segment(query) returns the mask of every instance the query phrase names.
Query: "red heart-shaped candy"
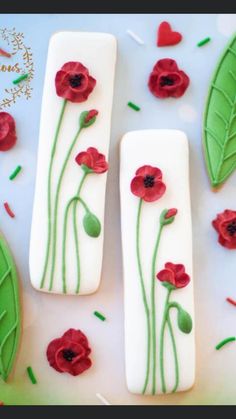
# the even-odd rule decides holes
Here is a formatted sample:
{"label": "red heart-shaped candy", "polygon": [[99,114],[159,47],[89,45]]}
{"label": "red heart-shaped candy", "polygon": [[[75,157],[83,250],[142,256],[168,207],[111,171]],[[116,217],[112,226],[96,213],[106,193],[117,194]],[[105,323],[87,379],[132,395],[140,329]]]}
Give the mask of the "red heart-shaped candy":
{"label": "red heart-shaped candy", "polygon": [[178,44],[182,39],[182,35],[178,32],[172,31],[171,27],[169,23],[164,21],[159,25],[157,37],[157,46],[161,47],[164,46],[170,46]]}

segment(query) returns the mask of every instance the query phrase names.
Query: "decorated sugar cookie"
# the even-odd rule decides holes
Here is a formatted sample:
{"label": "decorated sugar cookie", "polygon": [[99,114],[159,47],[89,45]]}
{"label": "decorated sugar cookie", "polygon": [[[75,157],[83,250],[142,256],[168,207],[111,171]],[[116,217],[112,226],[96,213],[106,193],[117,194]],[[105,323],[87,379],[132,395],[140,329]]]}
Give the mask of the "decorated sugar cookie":
{"label": "decorated sugar cookie", "polygon": [[114,76],[116,53],[116,42],[114,37],[108,34],[71,32],[62,32],[54,35],[50,41],[46,71],[41,118],[36,185],[30,248],[30,273],[32,285],[38,290],[62,294],[89,294],[96,291],[100,283],[103,249],[105,192],[108,167],[108,157]]}
{"label": "decorated sugar cookie", "polygon": [[187,138],[183,132],[174,130],[145,130],[126,133],[121,144],[120,186],[123,262],[125,306],[125,351],[127,386],[132,393],[152,395],[186,390],[192,387],[195,377],[195,351],[193,325],[194,316],[193,297],[191,212],[189,190],[188,145]]}

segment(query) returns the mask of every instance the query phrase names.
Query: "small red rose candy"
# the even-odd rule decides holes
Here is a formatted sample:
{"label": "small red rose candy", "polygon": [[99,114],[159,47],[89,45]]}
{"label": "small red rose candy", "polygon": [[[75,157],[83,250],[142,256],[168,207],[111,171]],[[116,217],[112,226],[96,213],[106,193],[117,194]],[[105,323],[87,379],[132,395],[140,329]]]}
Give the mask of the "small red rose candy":
{"label": "small red rose candy", "polygon": [[66,372],[74,376],[76,376],[82,373],[89,368],[92,364],[89,355],[91,352],[88,341],[85,335],[79,330],[69,329],[61,338],[55,339],[48,345],[47,352],[47,358],[50,366],[59,372],[62,373]]}
{"label": "small red rose candy", "polygon": [[147,202],[152,202],[157,200],[161,198],[161,196],[165,193],[166,187],[162,180],[162,173],[160,169],[149,165],[146,165],[141,167],[136,171],[135,176],[132,180],[130,185],[132,193]]}
{"label": "small red rose candy", "polygon": [[94,173],[101,174],[107,171],[108,169],[108,164],[105,157],[106,156],[101,153],[99,153],[97,149],[93,147],[89,147],[86,152],[81,152],[77,155],[75,159],[77,163],[77,164],[86,166],[87,167],[93,171]]}
{"label": "small red rose candy", "polygon": [[190,280],[190,279],[189,275],[185,272],[185,268],[184,265],[180,264],[176,264],[169,262],[168,261],[165,265],[165,269],[161,270],[157,275],[157,278],[162,282],[168,283],[172,285],[176,288],[183,288],[189,284]]}
{"label": "small red rose candy", "polygon": [[96,84],[96,80],[90,75],[88,70],[82,63],[78,62],[66,62],[62,67],[56,74],[55,83],[57,95],[65,99],[75,103],[78,103],[86,101],[88,97],[93,90]]}
{"label": "small red rose candy", "polygon": [[17,139],[15,126],[15,122],[12,116],[8,113],[4,112],[0,112],[0,151],[6,151],[11,149],[15,144]]}
{"label": "small red rose candy", "polygon": [[236,249],[236,211],[235,211],[227,209],[223,212],[218,214],[217,215],[216,219],[212,221],[212,224],[215,229],[219,234],[218,238],[218,242],[223,246],[229,249]]}
{"label": "small red rose candy", "polygon": [[172,97],[178,98],[182,96],[185,92],[189,84],[190,80],[186,73],[179,69],[177,63],[172,59],[166,58],[158,61],[155,65],[151,73],[149,78],[148,85],[150,90],[153,95],[159,98],[163,98]]}

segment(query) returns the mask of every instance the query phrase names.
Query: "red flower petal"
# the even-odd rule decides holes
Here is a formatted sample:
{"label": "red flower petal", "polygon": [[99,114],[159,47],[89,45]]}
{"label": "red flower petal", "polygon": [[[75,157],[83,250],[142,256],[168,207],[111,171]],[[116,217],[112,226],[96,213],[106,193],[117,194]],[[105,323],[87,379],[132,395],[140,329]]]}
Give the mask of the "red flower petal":
{"label": "red flower petal", "polygon": [[73,329],[72,328],[70,329],[64,333],[63,338],[64,339],[75,342],[82,345],[86,347],[88,347],[88,342],[87,338],[83,332],[79,330]]}
{"label": "red flower petal", "polygon": [[164,269],[160,271],[156,276],[161,282],[167,282],[173,285],[175,285],[175,280],[174,273],[169,269]]}
{"label": "red flower petal", "polygon": [[75,376],[79,375],[91,367],[92,363],[92,361],[88,358],[84,357],[86,358],[81,359],[81,361],[77,363],[73,364],[70,373],[71,375]]}
{"label": "red flower petal", "polygon": [[165,268],[172,270],[176,277],[177,276],[182,275],[184,272],[185,274],[185,268],[183,264],[176,264],[169,262],[168,261],[165,265]]}
{"label": "red flower petal", "polygon": [[157,200],[161,198],[161,196],[165,193],[166,187],[164,183],[160,181],[156,181],[158,182],[155,182],[154,186],[150,188],[145,188],[145,194],[143,195],[143,199],[147,202],[152,202]]}
{"label": "red flower petal", "polygon": [[13,118],[9,113],[5,112],[0,112],[0,151],[5,151],[9,150],[15,145],[17,138],[15,130],[15,122]]}
{"label": "red flower petal", "polygon": [[178,211],[176,208],[173,208],[169,209],[165,215],[165,219],[168,219],[176,215]]}
{"label": "red flower petal", "polygon": [[66,63],[62,66],[61,70],[67,72],[71,72],[88,74],[88,70],[82,63],[78,62],[73,62],[71,61]]}
{"label": "red flower petal", "polygon": [[133,194],[141,198],[143,198],[145,194],[146,189],[144,185],[143,177],[141,176],[135,176],[131,182],[131,190]]}
{"label": "red flower petal", "polygon": [[85,123],[87,123],[96,116],[98,115],[98,111],[94,109],[93,109],[89,111],[85,119]]}
{"label": "red flower petal", "polygon": [[77,163],[77,164],[82,165],[82,164],[88,166],[86,167],[92,168],[92,156],[87,152],[80,152],[76,157],[75,159]]}
{"label": "red flower petal", "polygon": [[179,69],[177,64],[175,60],[167,58],[162,59],[158,60],[154,66],[153,70],[160,73],[165,71],[172,72],[179,71]]}
{"label": "red flower petal", "polygon": [[175,282],[175,286],[178,288],[182,288],[186,286],[187,286],[190,281],[190,278],[188,274],[187,273],[183,273],[177,278],[176,276]]}
{"label": "red flower petal", "polygon": [[145,165],[137,169],[135,174],[138,176],[142,176],[144,177],[148,175],[150,176],[154,176],[156,179],[161,180],[162,178],[162,173],[160,169],[149,165]]}

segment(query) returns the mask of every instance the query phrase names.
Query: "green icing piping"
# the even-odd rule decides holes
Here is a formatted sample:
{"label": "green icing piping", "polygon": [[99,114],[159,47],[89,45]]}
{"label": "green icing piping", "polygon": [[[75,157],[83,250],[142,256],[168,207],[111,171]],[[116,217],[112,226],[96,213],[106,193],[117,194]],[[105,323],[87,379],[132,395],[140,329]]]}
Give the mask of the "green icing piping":
{"label": "green icing piping", "polygon": [[18,277],[15,264],[8,246],[4,238],[0,235],[0,375],[4,381],[6,381],[12,369],[18,348],[21,328],[20,323],[20,307],[18,283]]}
{"label": "green icing piping", "polygon": [[137,217],[136,228],[136,253],[138,266],[140,285],[141,287],[142,297],[144,308],[146,318],[147,336],[147,352],[146,367],[146,371],[145,380],[143,388],[142,393],[145,394],[148,382],[150,369],[150,362],[151,340],[151,330],[150,313],[148,305],[147,296],[146,294],[144,280],[142,267],[140,251],[140,223],[142,204],[143,200],[141,198],[139,201]]}
{"label": "green icing piping", "polygon": [[48,201],[47,218],[48,225],[47,232],[47,238],[46,253],[42,276],[40,286],[40,288],[43,288],[45,282],[47,269],[48,267],[50,249],[51,241],[52,219],[51,215],[52,211],[51,187],[52,171],[54,159],[56,151],[56,148],[60,131],[61,126],[67,102],[67,100],[64,100],[62,106],[59,117],[56,129],[51,153],[50,158],[48,178],[47,193],[47,203]]}
{"label": "green icing piping", "polygon": [[203,147],[208,174],[213,187],[218,187],[227,180],[236,167],[236,34],[234,34],[224,51],[217,66],[211,82],[205,109],[203,128]]}

